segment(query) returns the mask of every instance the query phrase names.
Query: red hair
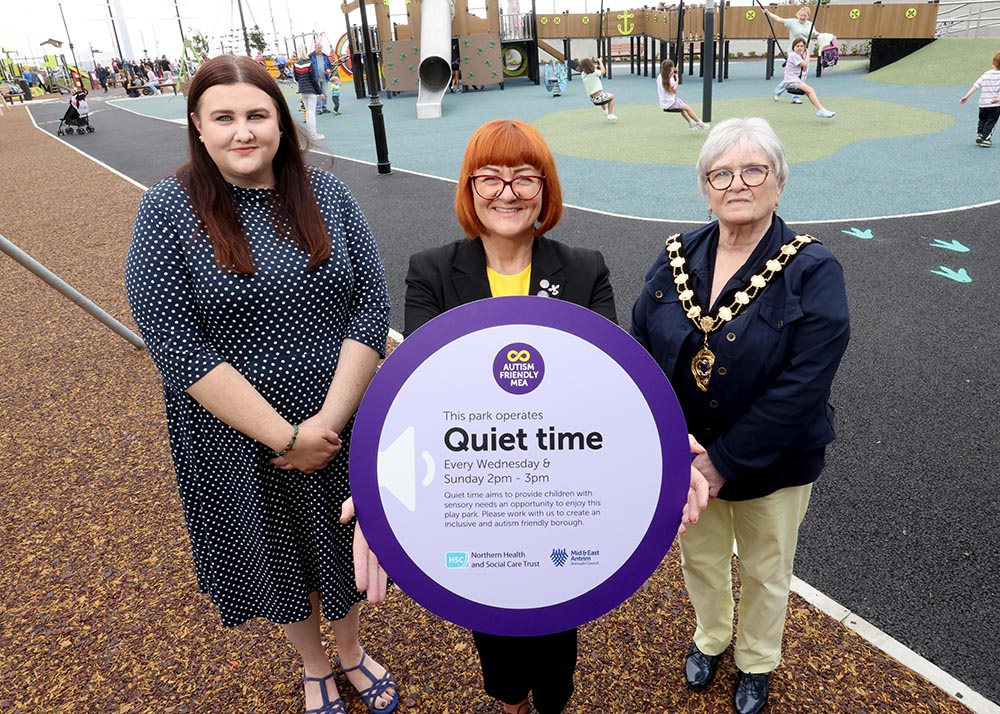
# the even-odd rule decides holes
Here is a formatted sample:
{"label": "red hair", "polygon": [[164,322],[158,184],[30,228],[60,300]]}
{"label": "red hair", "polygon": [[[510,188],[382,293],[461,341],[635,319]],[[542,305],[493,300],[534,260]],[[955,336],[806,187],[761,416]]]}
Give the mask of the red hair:
{"label": "red hair", "polygon": [[274,102],[281,134],[278,148],[272,162],[276,183],[275,198],[272,207],[272,224],[277,235],[288,238],[311,256],[306,270],[313,271],[331,255],[331,241],[313,192],[308,169],[298,142],[298,130],[278,85],[261,65],[248,57],[221,55],[207,61],[198,68],[187,94],[189,161],[177,171],[177,178],[186,191],[199,222],[194,236],[205,231],[212,246],[218,267],[239,274],[254,274],[255,266],[233,193],[201,141],[191,116],[197,114],[203,93],[213,86],[246,83],[264,91]]}
{"label": "red hair", "polygon": [[556,226],[561,218],[562,210],[562,200],[561,189],[553,157],[543,137],[533,126],[517,120],[496,119],[484,124],[473,134],[466,148],[459,175],[455,203],[456,216],[469,239],[480,235],[486,230],[476,214],[471,177],[478,170],[487,165],[516,167],[528,164],[537,168],[545,178],[539,222],[533,233],[535,237],[542,235]]}

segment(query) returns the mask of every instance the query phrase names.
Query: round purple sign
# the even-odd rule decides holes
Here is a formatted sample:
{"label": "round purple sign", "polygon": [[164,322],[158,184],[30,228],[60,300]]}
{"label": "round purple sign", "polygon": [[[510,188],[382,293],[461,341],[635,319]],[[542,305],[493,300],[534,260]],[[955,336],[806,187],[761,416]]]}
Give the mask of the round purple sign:
{"label": "round purple sign", "polygon": [[531,392],[539,386],[544,375],[545,364],[540,353],[534,346],[523,343],[512,343],[502,348],[497,354],[493,362],[493,374],[498,385],[507,392],[513,394],[526,394]]}
{"label": "round purple sign", "polygon": [[360,405],[352,434],[350,480],[357,512],[371,547],[394,581],[423,607],[459,625],[484,632],[520,636],[558,632],[594,620],[620,604],[652,574],[673,542],[688,489],[690,457],[683,415],[665,375],[644,349],[614,323],[584,308],[556,299],[506,296],[467,304],[434,318],[399,345],[381,367]]}

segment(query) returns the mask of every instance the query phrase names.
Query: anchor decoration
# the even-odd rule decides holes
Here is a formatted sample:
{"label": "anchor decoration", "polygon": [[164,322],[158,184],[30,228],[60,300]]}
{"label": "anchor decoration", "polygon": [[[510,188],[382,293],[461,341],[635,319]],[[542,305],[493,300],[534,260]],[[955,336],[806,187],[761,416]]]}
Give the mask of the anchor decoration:
{"label": "anchor decoration", "polygon": [[616,16],[623,21],[624,24],[620,23],[616,27],[620,35],[631,35],[635,28],[635,24],[628,21],[635,17],[635,13],[628,11],[626,11]]}

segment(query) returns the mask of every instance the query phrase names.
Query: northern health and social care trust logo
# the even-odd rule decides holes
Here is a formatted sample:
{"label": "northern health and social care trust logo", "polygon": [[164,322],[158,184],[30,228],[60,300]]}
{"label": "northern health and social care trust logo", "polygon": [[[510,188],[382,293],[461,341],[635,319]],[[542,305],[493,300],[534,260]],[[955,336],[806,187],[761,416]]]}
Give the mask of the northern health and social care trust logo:
{"label": "northern health and social care trust logo", "polygon": [[530,393],[539,386],[544,376],[545,365],[541,355],[535,347],[525,343],[511,343],[502,348],[496,355],[493,362],[493,376],[499,386],[508,393],[519,395]]}

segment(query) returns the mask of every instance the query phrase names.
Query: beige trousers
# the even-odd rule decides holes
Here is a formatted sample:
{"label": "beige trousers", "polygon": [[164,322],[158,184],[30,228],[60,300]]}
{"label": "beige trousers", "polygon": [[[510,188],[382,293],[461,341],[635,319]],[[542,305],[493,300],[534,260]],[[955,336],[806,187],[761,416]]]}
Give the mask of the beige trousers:
{"label": "beige trousers", "polygon": [[697,621],[694,642],[704,654],[717,655],[725,651],[732,639],[734,604],[731,566],[734,539],[738,550],[741,587],[734,659],[739,670],[749,673],[772,672],[780,663],[782,641],[799,527],[807,510],[812,484],[801,486],[781,489],[765,497],[744,501],[713,500],[701,514],[698,523],[690,525],[680,540],[683,573],[690,599],[695,609]]}

